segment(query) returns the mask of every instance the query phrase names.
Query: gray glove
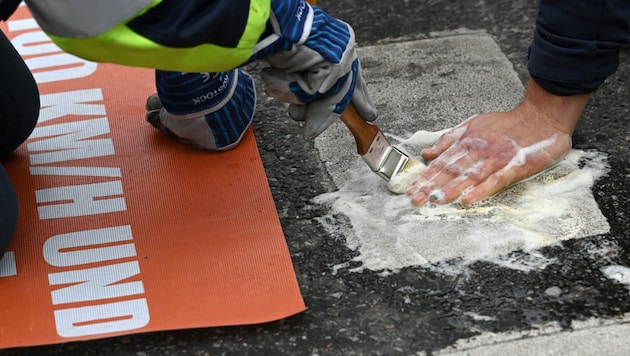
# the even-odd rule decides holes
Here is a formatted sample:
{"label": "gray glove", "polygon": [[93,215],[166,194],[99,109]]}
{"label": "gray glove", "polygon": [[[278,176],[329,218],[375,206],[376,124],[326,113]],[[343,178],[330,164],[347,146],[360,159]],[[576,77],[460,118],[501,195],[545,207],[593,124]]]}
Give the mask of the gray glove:
{"label": "gray glove", "polygon": [[250,126],[254,115],[256,96],[253,80],[249,75],[240,69],[217,73],[189,73],[156,71],[156,85],[159,93],[149,97],[146,106],[148,112],[146,116],[147,121],[159,130],[175,137],[180,141],[198,148],[211,151],[225,151],[237,146]]}
{"label": "gray glove", "polygon": [[[289,114],[294,120],[305,122],[304,133],[306,138],[311,139],[317,136],[339,117],[352,100],[359,114],[367,121],[373,121],[379,114],[370,99],[360,71],[360,64],[355,51],[355,39],[353,30],[349,25],[330,16],[316,6],[311,6],[300,0],[292,0],[281,4],[285,6],[274,6],[276,2],[272,0],[273,20],[274,29],[279,39],[260,52],[260,58],[271,66],[261,71],[261,76],[266,85],[265,90],[271,97],[290,103]],[[295,17],[288,16],[280,11],[287,11],[290,3],[294,3],[299,11],[303,10],[298,23],[282,20],[287,18],[295,21]],[[291,38],[287,33],[293,34],[297,32],[292,30],[303,26],[301,39]],[[311,23],[308,19],[312,19],[311,26],[299,22]]]}

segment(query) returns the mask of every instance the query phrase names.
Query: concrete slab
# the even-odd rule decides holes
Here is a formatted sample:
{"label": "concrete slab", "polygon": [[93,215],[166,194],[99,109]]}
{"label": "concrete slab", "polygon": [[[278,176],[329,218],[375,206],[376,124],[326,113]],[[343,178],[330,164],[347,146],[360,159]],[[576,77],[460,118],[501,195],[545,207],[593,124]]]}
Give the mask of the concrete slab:
{"label": "concrete slab", "polygon": [[[378,124],[384,132],[403,137],[421,129],[436,131],[452,127],[470,116],[481,112],[505,110],[517,104],[522,95],[523,87],[511,64],[491,37],[481,32],[464,33],[452,34],[443,37],[359,48],[359,53],[369,92],[380,113]],[[352,137],[342,124],[337,124],[324,132],[316,141],[315,145],[335,184],[340,187],[348,178],[343,171],[334,167],[348,167],[356,158]]]}
{"label": "concrete slab", "polygon": [[555,325],[540,329],[527,332],[519,332],[492,334],[485,334],[469,339],[459,340],[454,347],[438,351],[434,354],[444,356],[483,356],[506,355],[520,356],[541,355],[620,355],[627,354],[627,336],[630,331],[630,315],[623,318],[612,320],[605,320],[593,319],[586,322],[577,322],[572,325],[572,331],[561,332],[561,328]]}
{"label": "concrete slab", "polygon": [[[390,135],[393,143],[408,137],[417,130],[437,131],[455,126],[467,117],[480,112],[506,110],[516,105],[523,92],[523,86],[511,64],[491,37],[484,33],[471,32],[429,39],[360,48],[360,53],[370,92],[381,113],[378,123],[382,130]],[[593,319],[586,322],[574,322],[569,333],[557,323],[550,323],[536,328],[514,332],[483,333],[472,338],[462,338],[451,347],[441,350],[436,350],[436,354],[453,355],[487,355],[510,354],[514,355],[543,354],[589,354],[604,350],[608,354],[617,354],[626,349],[624,334],[628,332],[628,318],[613,319]],[[353,205],[347,204],[346,209],[371,209],[364,205],[380,178],[370,172],[356,154],[352,137],[344,124],[336,124],[314,141],[320,157],[337,188],[341,190],[347,183],[375,185],[363,191],[359,202]],[[592,197],[587,207],[595,213],[584,218],[582,238],[608,232],[608,225]],[[347,238],[350,250],[360,250],[367,241],[351,237],[365,233],[369,229],[379,229],[377,225],[367,228],[357,224],[349,213],[351,226],[339,233]],[[382,262],[387,256],[369,256],[365,258],[354,256],[355,268],[349,271],[361,271],[366,267],[381,271],[388,266]],[[444,236],[443,247],[456,252],[461,246],[453,245],[453,236]],[[418,258],[416,265],[435,261],[425,255]],[[404,146],[417,156],[420,147]],[[350,262],[333,267],[337,270],[350,267]],[[380,211],[370,210],[378,221]],[[591,195],[589,191],[580,192],[580,196]],[[512,245],[498,253],[508,253]],[[464,246],[463,249],[474,250],[474,246]],[[508,240],[507,233],[498,238]],[[369,257],[377,261],[370,266]],[[559,224],[561,220],[553,218],[554,223]],[[340,229],[337,221],[332,227]],[[447,254],[448,258],[462,257]],[[358,260],[364,265],[355,267]],[[357,175],[369,176],[357,179]],[[404,248],[415,248],[409,244]],[[379,254],[373,250],[368,254]],[[600,230],[592,227],[603,226]],[[484,319],[483,315],[475,316]]]}
{"label": "concrete slab", "polygon": [[[318,197],[316,202],[331,206],[332,213],[347,215],[354,231],[345,231],[348,247],[361,253],[357,258],[367,268],[375,270],[398,269],[410,266],[432,264],[463,258],[465,262],[498,258],[500,264],[515,263],[503,257],[516,250],[531,250],[565,240],[608,233],[609,226],[593,197],[590,189],[595,180],[607,172],[604,154],[573,152],[551,171],[501,193],[487,203],[474,207],[457,205],[413,207],[405,196],[395,196],[385,189],[385,183],[368,169],[353,147],[354,141],[343,124],[337,124],[319,137],[315,144],[339,192]],[[384,132],[392,138],[392,142],[413,135],[425,138],[404,140],[400,147],[418,157],[420,149],[435,141],[443,129],[453,127],[469,116],[481,112],[510,109],[517,103],[524,89],[510,63],[490,36],[478,32],[430,39],[362,48],[360,54],[365,64],[365,77],[370,79],[368,86],[382,114],[378,122]],[[543,268],[549,261],[540,257],[537,268]],[[333,233],[342,224],[335,222],[328,226]],[[532,263],[528,256],[527,267],[520,260],[521,268],[532,269]]]}

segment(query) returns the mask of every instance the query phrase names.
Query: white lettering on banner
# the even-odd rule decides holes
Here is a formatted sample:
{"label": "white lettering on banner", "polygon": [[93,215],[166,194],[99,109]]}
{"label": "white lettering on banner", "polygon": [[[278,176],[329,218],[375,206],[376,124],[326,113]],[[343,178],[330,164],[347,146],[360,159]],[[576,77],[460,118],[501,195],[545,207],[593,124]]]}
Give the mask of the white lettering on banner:
{"label": "white lettering on banner", "polygon": [[9,32],[15,32],[27,30],[34,30],[32,29],[38,30],[39,28],[37,23],[34,19],[30,18],[26,19],[12,20],[8,22],[8,26]]}
{"label": "white lettering on banner", "polygon": [[21,35],[17,36],[11,41],[13,45],[20,54],[20,55],[25,56],[36,55],[48,53],[58,52],[61,50],[55,44],[51,42],[46,34],[40,30],[36,32],[28,32]]}
{"label": "white lettering on banner", "polygon": [[13,251],[6,251],[2,257],[1,255],[0,262],[0,277],[8,277],[17,275],[17,271],[15,259],[15,255]]}
{"label": "white lettering on banner", "polygon": [[40,103],[41,107],[38,119],[39,124],[50,120],[63,117],[67,115],[89,115],[106,116],[106,106],[102,103],[103,95],[101,89],[87,89],[83,90],[69,91],[43,95],[40,96]]}
{"label": "white lettering on banner", "polygon": [[[95,63],[87,61],[66,53],[60,53],[47,56],[43,58],[36,58],[24,60],[31,71],[37,83],[45,83],[63,80],[67,80],[81,78],[92,74],[96,71],[97,67]],[[41,71],[37,71],[38,69],[45,68],[51,64],[61,68],[53,70]]]}
{"label": "white lettering on banner", "polygon": [[146,326],[150,319],[148,304],[145,298],[92,306],[72,308],[54,311],[57,332],[62,337],[76,337],[126,331],[137,329]]}
{"label": "white lettering on banner", "polygon": [[[31,175],[54,178],[55,186],[42,187],[34,192],[40,220],[82,218],[80,231],[71,231],[46,237],[42,247],[44,261],[54,268],[48,275],[57,334],[62,337],[75,337],[123,332],[145,327],[150,319],[143,281],[130,225],[103,227],[103,215],[127,210],[122,181],[122,170],[118,167],[95,167],[86,165],[92,158],[114,156],[116,152],[110,135],[110,127],[101,87],[40,94],[41,105],[38,125],[29,138],[26,147],[29,157]],[[9,31],[18,33],[12,37],[12,43],[25,61],[38,84],[65,81],[88,77],[97,71],[97,64],[65,53],[48,38],[32,18],[11,20],[7,23]],[[73,177],[82,177],[83,181],[68,180]],[[40,91],[47,87],[40,85]],[[53,234],[47,230],[43,234]],[[82,303],[78,307],[72,303]]]}
{"label": "white lettering on banner", "polygon": [[49,274],[49,285],[56,285],[73,284],[72,286],[66,287],[52,291],[53,305],[69,303],[117,298],[144,293],[142,282],[136,281],[121,283],[117,283],[123,280],[137,275],[141,272],[137,261],[131,261],[116,264],[79,270],[67,271]]}
{"label": "white lettering on banner", "polygon": [[114,167],[30,167],[30,174],[35,175],[67,176],[81,176],[104,177],[122,177],[121,169]]}
{"label": "white lettering on banner", "polygon": [[[127,209],[125,199],[121,197],[104,199],[103,197],[107,196],[122,195],[123,191],[122,185],[120,181],[97,183],[44,189],[36,191],[36,199],[37,203],[44,203],[59,202],[55,204],[38,206],[39,217],[43,220],[48,219],[65,218],[94,215],[124,211]],[[62,201],[72,201],[68,203],[58,203]]]}
{"label": "white lettering on banner", "polygon": [[93,62],[65,53],[55,44],[51,42],[48,36],[37,27],[37,23],[32,19],[26,19],[24,20],[10,21],[8,25],[9,31],[21,31],[30,29],[35,30],[23,33],[14,37],[11,42],[18,52],[22,57],[36,56],[32,58],[25,58],[25,62],[31,71],[37,83],[44,83],[81,78],[86,77],[94,73],[97,69],[97,64]]}
{"label": "white lettering on banner", "polygon": [[[69,233],[52,236],[45,243],[43,247],[43,255],[46,262],[51,265],[57,267],[70,267],[84,264],[111,261],[118,259],[122,259],[136,256],[135,244],[131,243],[119,244],[113,244],[133,240],[131,226],[126,226],[121,226]],[[95,247],[100,245],[103,247]]]}
{"label": "white lettering on banner", "polygon": [[36,127],[29,138],[34,139],[45,137],[50,137],[45,139],[27,143],[28,152],[44,152],[30,154],[31,165],[47,164],[59,162],[113,155],[114,151],[113,142],[110,138],[84,140],[91,137],[99,136],[110,132],[107,118],[93,119]]}

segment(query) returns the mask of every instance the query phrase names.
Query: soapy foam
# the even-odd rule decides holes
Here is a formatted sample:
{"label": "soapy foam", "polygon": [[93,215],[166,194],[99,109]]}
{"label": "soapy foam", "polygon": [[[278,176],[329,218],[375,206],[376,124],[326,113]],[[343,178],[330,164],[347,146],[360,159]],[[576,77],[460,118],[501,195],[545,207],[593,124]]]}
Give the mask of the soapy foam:
{"label": "soapy foam", "polygon": [[630,290],[630,268],[618,265],[612,265],[601,268],[601,270],[604,276],[617,282],[618,283],[623,284],[626,288]]}
{"label": "soapy foam", "polygon": [[419,161],[412,158],[407,164],[407,166],[400,172],[391,177],[388,183],[388,187],[391,192],[398,194],[402,194],[406,193],[409,187],[414,180],[426,169],[426,165]]}
{"label": "soapy foam", "polygon": [[[413,206],[407,196],[393,195],[378,176],[372,174],[362,161],[358,160],[348,167],[349,179],[338,191],[323,194],[315,198],[315,202],[329,207],[329,215],[318,220],[332,233],[338,234],[343,224],[333,217],[344,214],[349,220],[353,230],[343,232],[348,247],[360,253],[352,262],[352,271],[359,271],[365,268],[376,271],[393,270],[411,266],[430,266],[454,273],[461,273],[461,267],[479,260],[490,261],[506,267],[527,271],[543,268],[554,261],[537,252],[540,247],[559,243],[564,240],[585,237],[608,232],[610,228],[593,198],[590,188],[596,180],[608,171],[605,155],[597,152],[573,150],[552,169],[525,182],[516,185],[483,202],[467,207],[460,204]],[[425,147],[434,142],[441,133],[419,131],[400,145],[410,147]],[[510,254],[516,250],[526,251],[519,254]],[[338,265],[336,271],[347,267]]]}

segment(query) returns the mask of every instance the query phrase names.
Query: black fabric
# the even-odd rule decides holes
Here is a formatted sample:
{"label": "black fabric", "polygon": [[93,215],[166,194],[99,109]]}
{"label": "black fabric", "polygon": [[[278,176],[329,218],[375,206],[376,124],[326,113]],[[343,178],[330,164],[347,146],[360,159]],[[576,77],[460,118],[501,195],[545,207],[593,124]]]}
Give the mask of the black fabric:
{"label": "black fabric", "polygon": [[0,259],[4,254],[8,246],[12,239],[18,220],[18,203],[15,190],[3,167],[0,164]]}
{"label": "black fabric", "polygon": [[144,14],[134,19],[127,24],[129,28],[141,35],[163,46],[178,48],[192,47],[203,44],[213,44],[230,48],[236,47],[245,29],[247,23],[250,4],[250,0],[163,0],[160,4],[149,10]]}
{"label": "black fabric", "polygon": [[[34,79],[24,62],[5,35],[0,30],[0,158],[7,155],[24,142],[31,133],[36,125],[40,106],[38,89]],[[15,191],[3,167],[0,166],[0,256],[3,255],[12,237],[17,223],[18,213],[18,204]]]}
{"label": "black fabric", "polygon": [[30,71],[7,37],[0,30],[0,157],[4,156],[12,151],[25,141],[36,125],[40,106],[38,88]]}
{"label": "black fabric", "polygon": [[588,94],[594,92],[605,80],[604,78],[590,83],[581,83],[577,84],[571,83],[566,83],[555,81],[547,80],[530,73],[531,78],[544,89],[548,92],[558,96],[567,96],[584,94]]}
{"label": "black fabric", "polygon": [[619,50],[630,47],[630,0],[576,0],[572,1],[540,0],[533,41],[529,53],[528,68],[531,74],[543,84],[565,95],[573,95],[570,93],[587,93],[596,89],[610,75],[615,72],[619,64]]}
{"label": "black fabric", "polygon": [[6,21],[15,11],[20,4],[22,0],[0,0],[0,20]]}

